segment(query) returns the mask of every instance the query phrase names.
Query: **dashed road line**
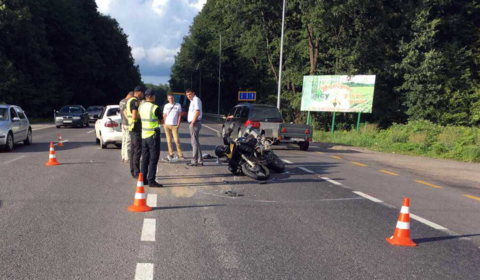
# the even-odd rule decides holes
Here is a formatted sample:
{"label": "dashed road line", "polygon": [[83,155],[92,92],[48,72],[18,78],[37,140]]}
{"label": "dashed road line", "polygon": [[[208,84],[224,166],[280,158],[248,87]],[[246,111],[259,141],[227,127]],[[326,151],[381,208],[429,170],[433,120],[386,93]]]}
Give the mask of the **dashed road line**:
{"label": "dashed road line", "polygon": [[154,264],[150,263],[137,263],[135,275],[135,280],[149,280],[153,279],[154,271]]}
{"label": "dashed road line", "polygon": [[95,130],[91,130],[91,131],[86,132],[89,134],[95,132]]}
{"label": "dashed road line", "polygon": [[353,191],[353,193],[354,193],[365,198],[377,203],[381,203],[384,202],[376,198],[366,194],[362,192],[357,191]]}
{"label": "dashed road line", "polygon": [[367,165],[357,162],[352,161],[351,163],[355,165],[363,167],[367,167]]}
{"label": "dashed road line", "polygon": [[4,162],[4,164],[9,164],[16,161],[21,159],[25,157],[26,156],[21,156],[17,158],[14,158],[14,159]]}
{"label": "dashed road line", "polygon": [[215,132],[219,133],[221,132],[217,130],[204,124],[201,125]]}
{"label": "dashed road line", "polygon": [[321,177],[321,179],[325,180],[335,185],[342,185],[342,184],[338,182],[327,177]]}
{"label": "dashed road line", "polygon": [[289,164],[293,164],[294,163],[288,160],[283,159],[284,162]]}
{"label": "dashed road line", "polygon": [[316,152],[319,154],[323,154],[325,153],[318,151],[320,152]]}
{"label": "dashed road line", "polygon": [[55,127],[55,125],[48,125],[50,126],[41,127],[32,129],[32,131],[35,131],[44,129],[51,128]]}
{"label": "dashed road line", "polygon": [[155,241],[156,221],[155,219],[144,219],[143,227],[142,230],[141,241]]}
{"label": "dashed road line", "polygon": [[385,170],[379,170],[380,172],[393,176],[398,176],[399,174],[389,171]]}
{"label": "dashed road line", "polygon": [[308,173],[312,174],[316,173],[315,172],[311,170],[304,167],[297,167],[300,169]]}
{"label": "dashed road line", "polygon": [[443,188],[440,186],[436,185],[420,180],[415,180],[415,182],[431,187],[436,188]]}
{"label": "dashed road line", "polygon": [[337,159],[341,159],[340,160],[344,158],[337,156],[331,156],[331,158]]}
{"label": "dashed road line", "polygon": [[410,213],[410,217],[415,220],[433,228],[439,230],[448,231],[448,229],[442,226],[430,221],[418,216],[414,214]]}
{"label": "dashed road line", "polygon": [[480,201],[480,197],[478,197],[471,195],[462,195],[465,197],[470,198],[475,200]]}
{"label": "dashed road line", "polygon": [[[61,141],[61,143],[65,143],[70,141],[68,140],[65,140]],[[53,145],[56,146],[59,144],[57,143],[55,144]]]}
{"label": "dashed road line", "polygon": [[157,207],[157,194],[148,194],[147,199],[147,205],[151,207]]}

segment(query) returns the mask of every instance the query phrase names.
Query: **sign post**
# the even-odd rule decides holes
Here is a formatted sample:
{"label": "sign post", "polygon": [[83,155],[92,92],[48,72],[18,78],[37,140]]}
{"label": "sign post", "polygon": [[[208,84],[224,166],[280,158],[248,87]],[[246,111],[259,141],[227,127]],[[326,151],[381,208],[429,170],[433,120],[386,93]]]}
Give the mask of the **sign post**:
{"label": "sign post", "polygon": [[361,112],[358,113],[357,126],[357,131],[359,131],[360,120],[361,116]]}
{"label": "sign post", "polygon": [[334,133],[335,121],[336,116],[336,112],[333,112],[332,121],[331,133],[333,134]]}

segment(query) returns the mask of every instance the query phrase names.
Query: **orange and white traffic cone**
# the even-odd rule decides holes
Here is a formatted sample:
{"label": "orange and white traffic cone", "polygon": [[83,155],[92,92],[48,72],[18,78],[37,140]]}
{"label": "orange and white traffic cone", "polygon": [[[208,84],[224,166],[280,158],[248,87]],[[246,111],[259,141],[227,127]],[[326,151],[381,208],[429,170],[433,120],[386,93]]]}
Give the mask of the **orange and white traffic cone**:
{"label": "orange and white traffic cone", "polygon": [[46,162],[46,166],[54,166],[59,165],[59,162],[57,161],[55,152],[54,147],[52,141],[50,144],[49,159],[47,163]]}
{"label": "orange and white traffic cone", "polygon": [[64,146],[62,142],[62,138],[60,132],[58,135],[58,145],[59,147],[63,147]]}
{"label": "orange and white traffic cone", "polygon": [[134,203],[130,206],[128,208],[129,211],[136,212],[147,212],[152,210],[152,208],[146,205],[146,196],[144,186],[143,178],[143,174],[139,172],[138,178],[135,196]]}
{"label": "orange and white traffic cone", "polygon": [[418,246],[413,241],[410,236],[410,219],[409,202],[409,198],[404,198],[403,206],[402,206],[397,223],[396,228],[392,237],[385,239],[391,244],[397,246],[411,246],[409,247]]}

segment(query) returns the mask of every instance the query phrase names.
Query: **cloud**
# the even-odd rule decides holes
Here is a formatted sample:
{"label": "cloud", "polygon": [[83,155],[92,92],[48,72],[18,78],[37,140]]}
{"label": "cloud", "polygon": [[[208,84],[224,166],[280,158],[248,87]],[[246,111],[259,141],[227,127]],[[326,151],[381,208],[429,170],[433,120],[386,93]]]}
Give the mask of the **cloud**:
{"label": "cloud", "polygon": [[96,0],[100,12],[109,15],[117,20],[124,31],[128,36],[129,44],[132,48],[132,55],[135,59],[135,63],[139,65],[142,76],[157,77],[161,76],[163,80],[170,75],[170,68],[174,62],[174,57],[178,52],[184,36],[188,34],[189,28],[193,21],[193,18],[201,11],[207,0]]}

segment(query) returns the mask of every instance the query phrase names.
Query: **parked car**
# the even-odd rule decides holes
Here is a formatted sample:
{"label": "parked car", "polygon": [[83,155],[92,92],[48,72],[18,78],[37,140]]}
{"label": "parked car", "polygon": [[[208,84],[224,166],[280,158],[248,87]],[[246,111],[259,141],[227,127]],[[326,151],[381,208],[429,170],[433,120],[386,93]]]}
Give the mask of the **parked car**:
{"label": "parked car", "polygon": [[100,145],[100,149],[106,149],[108,144],[115,144],[117,148],[121,148],[122,139],[121,118],[119,105],[108,105],[103,111],[99,118],[95,124],[95,131],[96,143]]}
{"label": "parked car", "polygon": [[265,137],[276,144],[281,142],[298,144],[301,150],[308,150],[309,144],[312,138],[313,129],[310,125],[296,124],[289,124],[283,123],[283,120],[279,111],[275,106],[259,104],[243,103],[232,108],[231,110],[225,118],[224,129],[230,126],[231,123],[235,123],[236,127],[242,127],[241,132],[242,135],[250,124],[253,129],[260,129],[265,130]]}
{"label": "parked car", "polygon": [[89,106],[87,109],[89,120],[91,122],[96,122],[99,118],[99,117],[103,111],[105,107],[101,106]]}
{"label": "parked car", "polygon": [[32,130],[28,119],[24,112],[20,107],[12,105],[0,105],[0,149],[8,151],[12,151],[15,143],[21,142],[23,141],[25,145],[30,145],[33,140],[32,134]]}
{"label": "parked car", "polygon": [[84,107],[79,105],[68,105],[61,108],[60,111],[54,111],[54,119],[56,127],[59,128],[62,126],[70,126],[85,127],[83,126],[89,127],[89,119],[88,114]]}

